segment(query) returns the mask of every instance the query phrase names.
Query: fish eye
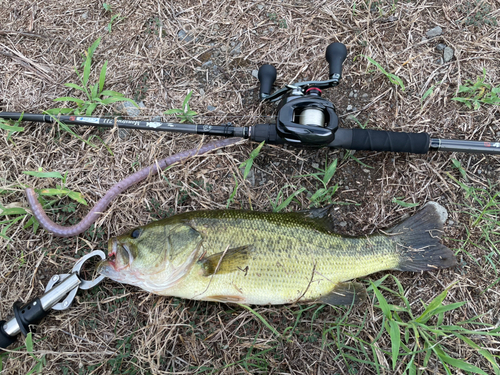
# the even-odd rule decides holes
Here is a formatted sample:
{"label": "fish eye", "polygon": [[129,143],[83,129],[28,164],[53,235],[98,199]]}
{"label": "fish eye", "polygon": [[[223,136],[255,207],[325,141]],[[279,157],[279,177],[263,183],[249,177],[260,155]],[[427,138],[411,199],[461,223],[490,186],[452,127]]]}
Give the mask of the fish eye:
{"label": "fish eye", "polygon": [[142,231],[138,228],[134,230],[133,231],[131,234],[131,238],[135,239],[139,237]]}

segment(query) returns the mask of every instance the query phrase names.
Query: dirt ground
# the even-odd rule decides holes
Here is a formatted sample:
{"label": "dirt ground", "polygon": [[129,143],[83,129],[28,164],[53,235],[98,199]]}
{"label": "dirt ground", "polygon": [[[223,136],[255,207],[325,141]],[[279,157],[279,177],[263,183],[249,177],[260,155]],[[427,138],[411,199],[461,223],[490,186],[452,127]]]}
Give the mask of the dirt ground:
{"label": "dirt ground", "polygon": [[[79,82],[75,67],[81,72],[86,50],[100,37],[101,43],[94,53],[90,82],[97,82],[104,61],[108,61],[105,87],[145,104],[138,118],[151,119],[172,108],[180,108],[189,90],[193,92],[190,102],[198,123],[246,126],[272,121],[277,105],[258,102],[258,82],[254,73],[263,63],[273,64],[278,70],[277,87],[302,80],[327,79],[328,66],[323,56],[327,45],[336,41],[347,45],[342,84],[324,94],[336,107],[342,126],[410,132],[428,132],[432,138],[496,141],[500,138],[500,107],[486,104],[474,111],[454,100],[460,87],[486,73],[486,83],[500,86],[499,1],[315,1],[178,1],[150,0],[109,3],[85,1],[0,1],[0,111],[37,113],[63,105],[53,98],[82,95],[63,84]],[[339,185],[334,197],[335,229],[342,234],[361,235],[392,226],[429,200],[438,202],[449,210],[444,242],[456,252],[459,265],[453,269],[424,273],[391,272],[400,282],[416,316],[439,294],[449,288],[444,304],[468,302],[443,316],[444,324],[461,324],[471,330],[498,330],[500,312],[498,210],[499,156],[438,152],[416,155],[321,149],[310,151],[266,144],[255,161],[250,178],[244,181],[239,167],[256,145],[248,142],[188,160],[129,189],[114,200],[92,228],[76,238],[60,239],[41,229],[26,228],[30,214],[6,228],[12,216],[3,216],[3,236],[0,240],[0,318],[11,316],[13,302],[40,296],[51,276],[69,271],[78,258],[94,249],[105,249],[107,240],[132,228],[166,216],[187,211],[225,208],[238,180],[238,189],[229,207],[269,211],[280,196],[288,197],[302,186],[312,193],[320,187],[310,175],[337,158],[339,166],[329,186]],[[33,352],[29,354],[20,339],[0,364],[0,374],[26,374],[39,365],[43,374],[163,374],[178,373],[375,374],[404,373],[408,358],[402,355],[395,371],[391,365],[391,338],[384,328],[383,314],[372,291],[368,301],[351,309],[319,305],[253,307],[257,315],[239,306],[162,297],[107,280],[93,290],[79,293],[70,309],[49,315],[36,330]],[[66,175],[64,187],[83,194],[89,208],[66,197],[57,199],[47,214],[62,226],[77,223],[114,183],[159,159],[210,141],[209,137],[141,131],[104,130],[89,127],[73,128],[79,139],[56,125],[23,122],[24,131],[10,134],[1,129],[0,166],[0,204],[6,208],[28,207],[23,188],[55,188],[62,180],[29,176],[22,171],[56,171]],[[492,375],[494,366],[477,350],[451,335],[438,339],[448,353]],[[427,361],[422,350],[416,357],[417,373],[445,374],[447,370],[434,354]],[[470,339],[493,356],[500,355],[498,336],[476,335]],[[404,92],[361,55],[371,57],[404,82]],[[306,209],[310,204],[308,193],[301,193],[285,210]],[[100,106],[94,114],[116,115],[116,106]],[[359,280],[367,285],[386,275],[388,271]],[[402,300],[383,290],[388,302],[397,306]],[[443,45],[454,52],[450,61],[443,61]],[[427,38],[426,34],[438,25],[443,33]],[[490,202],[495,211],[476,218]],[[259,316],[283,335],[276,336]],[[387,278],[384,285],[395,290],[393,279]],[[452,373],[470,373],[453,367]]]}

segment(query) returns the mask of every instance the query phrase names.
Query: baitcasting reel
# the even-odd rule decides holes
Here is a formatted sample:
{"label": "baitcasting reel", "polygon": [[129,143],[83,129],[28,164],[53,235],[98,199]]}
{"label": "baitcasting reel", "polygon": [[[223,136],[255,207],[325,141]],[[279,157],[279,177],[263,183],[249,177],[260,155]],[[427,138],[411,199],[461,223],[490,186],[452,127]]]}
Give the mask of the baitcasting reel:
{"label": "baitcasting reel", "polygon": [[326,146],[334,140],[338,125],[338,118],[333,104],[328,100],[321,98],[322,88],[334,87],[339,84],[342,73],[342,64],[347,55],[347,49],[343,43],[331,43],[326,50],[326,58],[329,63],[329,80],[323,81],[309,81],[288,85],[270,95],[272,87],[277,75],[276,69],[271,65],[263,65],[259,70],[258,76],[260,83],[260,100],[265,101],[281,101],[278,106],[278,111],[276,119],[276,129],[278,136],[287,142],[297,146],[302,145],[317,147]]}

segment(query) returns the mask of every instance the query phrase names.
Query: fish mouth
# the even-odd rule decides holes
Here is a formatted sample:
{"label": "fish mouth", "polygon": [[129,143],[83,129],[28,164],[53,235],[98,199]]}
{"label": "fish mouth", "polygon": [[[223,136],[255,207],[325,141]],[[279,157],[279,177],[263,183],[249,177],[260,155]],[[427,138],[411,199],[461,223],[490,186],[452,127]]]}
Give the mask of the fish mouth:
{"label": "fish mouth", "polygon": [[108,246],[108,259],[104,262],[108,265],[112,266],[116,271],[122,270],[130,266],[134,259],[130,250],[127,244],[121,243],[115,238],[109,241]]}

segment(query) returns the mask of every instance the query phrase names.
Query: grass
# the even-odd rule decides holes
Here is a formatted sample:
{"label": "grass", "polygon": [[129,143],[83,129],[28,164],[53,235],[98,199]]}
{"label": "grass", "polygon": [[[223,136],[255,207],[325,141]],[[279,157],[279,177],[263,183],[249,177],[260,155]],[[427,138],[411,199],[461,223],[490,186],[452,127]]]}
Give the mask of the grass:
{"label": "grass", "polygon": [[7,131],[7,138],[6,136],[7,141],[12,141],[11,139],[12,135],[18,132],[23,132],[25,128],[20,126],[24,112],[17,121],[8,120],[0,119],[0,129]]}
{"label": "grass", "polygon": [[[44,172],[40,167],[38,171],[23,171],[24,174],[40,178],[53,178],[61,180],[61,184],[56,184],[56,188],[35,189],[44,208],[48,208],[53,206],[61,199],[67,196],[80,204],[87,205],[86,201],[83,197],[81,193],[71,190],[65,187],[67,177],[67,173],[63,175],[58,172]],[[29,218],[22,228],[26,229],[33,226],[33,232],[36,233],[38,229],[39,225],[38,221],[24,207],[16,206],[12,206],[7,207],[0,204],[0,217],[5,218],[6,219],[0,221],[2,228],[0,232],[0,237],[10,241],[11,238],[7,236],[7,232],[14,224],[23,220],[28,217]],[[48,200],[44,197],[49,197],[56,196],[59,198],[55,200]]]}
{"label": "grass", "polygon": [[32,334],[33,333],[29,332],[25,339],[26,350],[29,354],[35,361],[36,364],[34,366],[26,375],[39,374],[43,373],[43,368],[46,366],[47,362],[46,355],[42,355],[41,357],[38,357],[33,354],[34,351],[33,346],[33,341]]}
{"label": "grass", "polygon": [[[483,336],[500,337],[500,328],[480,323],[478,317],[465,321],[461,321],[454,324],[445,324],[445,313],[457,310],[468,303],[466,301],[444,304],[443,303],[451,286],[438,295],[428,305],[422,302],[423,312],[416,314],[409,301],[405,296],[405,291],[398,279],[394,275],[387,275],[375,283],[371,281],[371,287],[379,304],[378,306],[383,314],[382,328],[390,338],[391,348],[387,352],[392,362],[392,372],[398,368],[398,373],[405,374],[416,374],[418,366],[428,367],[433,357],[440,362],[446,373],[450,375],[456,373],[457,368],[471,373],[488,375],[488,373],[462,358],[458,358],[442,343],[444,338],[453,337],[463,344],[467,345],[488,361],[496,375],[500,374],[500,369],[495,356],[475,343],[470,337]],[[389,304],[377,286],[392,294],[402,301],[402,305]],[[390,276],[392,277],[397,286],[397,291],[381,286],[382,281]],[[487,329],[472,330],[465,327],[475,324]]]}
{"label": "grass", "polygon": [[[279,191],[274,201],[271,199],[269,199],[273,212],[280,212],[285,209],[288,205],[294,201],[297,196],[306,191],[306,187],[302,187],[297,190],[296,191],[297,187],[293,185],[284,185]],[[286,198],[285,197],[284,191],[290,188],[294,191]]]}
{"label": "grass", "polygon": [[406,202],[404,201],[404,197],[395,197],[392,199],[392,203],[398,204],[399,206],[407,208],[410,207],[415,207],[419,206],[419,203],[412,203]]}
{"label": "grass", "polygon": [[103,7],[105,10],[107,12],[111,14],[111,18],[107,26],[107,29],[110,34],[112,31],[112,29],[113,23],[118,22],[125,19],[125,17],[120,17],[120,14],[118,14],[112,15],[112,10],[111,5],[107,3],[103,3]]}
{"label": "grass", "polygon": [[468,80],[466,85],[460,85],[457,93],[462,96],[453,97],[452,100],[462,103],[470,109],[479,110],[481,106],[486,104],[500,106],[500,87],[495,87],[491,84],[485,83],[486,77],[486,69],[483,68],[483,75],[478,77],[475,82]]}
{"label": "grass", "polygon": [[98,106],[104,106],[118,102],[127,101],[139,108],[137,104],[132,99],[126,98],[123,94],[116,91],[108,90],[104,90],[105,83],[106,79],[107,61],[105,61],[101,69],[98,82],[91,84],[89,83],[91,72],[93,56],[100,43],[101,38],[98,38],[85,53],[85,59],[83,65],[83,73],[80,73],[75,67],[75,71],[80,81],[80,84],[70,83],[65,83],[64,86],[79,91],[85,95],[85,99],[73,97],[60,97],[53,100],[57,102],[69,102],[74,103],[77,107],[76,109],[70,108],[56,108],[46,111],[49,115],[66,114],[70,114],[91,116]]}
{"label": "grass", "polygon": [[334,159],[329,165],[326,157],[325,163],[325,167],[322,169],[318,167],[314,168],[319,172],[302,175],[296,177],[312,178],[321,184],[315,191],[308,191],[308,198],[310,202],[310,207],[317,207],[321,205],[329,204],[333,202],[333,197],[338,188],[338,183],[333,186],[328,186],[333,177],[335,173],[337,168],[337,164],[338,160]]}
{"label": "grass", "polygon": [[[460,177],[455,177],[448,171],[447,176],[464,191],[464,199],[461,203],[457,203],[462,212],[470,218],[467,226],[469,235],[462,245],[462,249],[471,245],[483,250],[483,256],[490,256],[492,251],[497,254],[496,259],[500,254],[500,193],[498,189],[498,183],[492,184],[487,188],[480,188],[473,186],[468,177],[468,173],[458,160],[452,159],[453,167],[458,170]],[[470,231],[478,231],[480,235],[474,236],[474,240],[471,239]]]}
{"label": "grass", "polygon": [[378,70],[388,78],[390,82],[399,87],[400,87],[403,92],[405,91],[405,86],[401,78],[396,75],[392,73],[387,72],[381,65],[372,58],[368,56],[362,55],[360,55],[366,58],[369,62],[377,67]]}
{"label": "grass", "polygon": [[164,112],[164,114],[169,115],[174,115],[178,118],[181,123],[187,122],[188,123],[194,123],[194,118],[197,114],[198,113],[190,109],[189,101],[191,97],[192,93],[190,90],[184,99],[182,106],[182,108],[178,108],[170,109]]}
{"label": "grass", "polygon": [[481,0],[476,0],[474,1],[468,0],[458,4],[457,9],[462,16],[465,16],[465,20],[461,21],[464,25],[469,26],[474,26],[479,27],[484,25],[491,26],[497,26],[498,24],[496,18],[490,14],[494,11],[488,1]]}
{"label": "grass", "polygon": [[252,152],[251,152],[248,158],[244,162],[240,164],[240,169],[244,169],[243,175],[243,179],[246,180],[251,169],[253,165],[255,159],[259,154],[261,150],[265,143],[263,140]]}

